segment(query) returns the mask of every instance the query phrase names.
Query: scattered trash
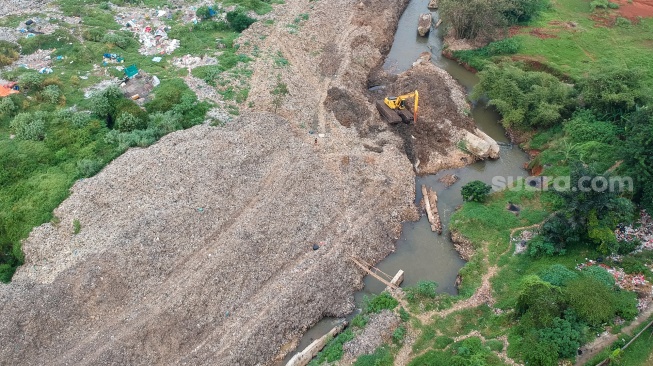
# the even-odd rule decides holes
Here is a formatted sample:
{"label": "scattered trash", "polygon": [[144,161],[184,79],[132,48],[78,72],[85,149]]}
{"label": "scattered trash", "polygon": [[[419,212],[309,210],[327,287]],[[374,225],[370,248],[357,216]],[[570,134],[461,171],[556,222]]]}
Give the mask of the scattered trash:
{"label": "scattered trash", "polygon": [[321,247],[317,244],[313,244],[312,249],[315,251],[319,249]]}
{"label": "scattered trash", "polygon": [[25,23],[25,25],[29,26],[35,23],[34,22],[34,21],[30,19],[31,20],[27,20]]}
{"label": "scattered trash", "polygon": [[155,87],[159,85],[160,85],[160,81],[158,77],[157,76],[153,76],[152,79],[152,86]]}
{"label": "scattered trash", "polygon": [[125,73],[127,77],[131,79],[137,75],[138,75],[139,71],[136,65],[134,64],[135,65],[130,65],[130,66],[124,69],[124,73]]}
{"label": "scattered trash", "polygon": [[640,252],[643,250],[653,250],[653,220],[649,214],[643,209],[640,213],[640,219],[633,225],[628,226],[621,224],[616,227],[615,234],[617,240],[622,241],[631,242],[637,240],[641,242],[640,246],[633,252]]}
{"label": "scattered trash", "polygon": [[157,57],[152,58],[152,61],[158,63],[162,60],[162,57],[157,56]]}
{"label": "scattered trash", "polygon": [[41,74],[49,74],[53,73],[53,70],[50,68],[43,67],[45,68],[41,68],[38,72]]}

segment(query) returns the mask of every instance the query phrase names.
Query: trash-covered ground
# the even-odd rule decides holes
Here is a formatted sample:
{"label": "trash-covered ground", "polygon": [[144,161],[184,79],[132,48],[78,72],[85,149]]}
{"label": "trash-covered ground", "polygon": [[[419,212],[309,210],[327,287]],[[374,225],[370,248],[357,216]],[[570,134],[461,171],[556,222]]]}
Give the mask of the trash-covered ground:
{"label": "trash-covered ground", "polygon": [[635,251],[649,250],[653,250],[653,220],[649,214],[643,209],[640,213],[640,218],[632,225],[627,226],[623,225],[619,225],[615,231],[615,235],[619,241],[624,241],[631,242],[637,239],[641,244]]}

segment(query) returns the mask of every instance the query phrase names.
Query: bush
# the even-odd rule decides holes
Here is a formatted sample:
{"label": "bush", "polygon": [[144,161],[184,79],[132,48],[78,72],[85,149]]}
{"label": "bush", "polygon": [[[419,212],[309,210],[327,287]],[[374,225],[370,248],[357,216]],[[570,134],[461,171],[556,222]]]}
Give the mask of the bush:
{"label": "bush", "polygon": [[517,53],[521,47],[521,43],[519,39],[510,37],[512,38],[508,38],[490,43],[486,46],[487,52],[489,56],[508,55]]}
{"label": "bush", "polygon": [[116,120],[115,128],[122,132],[128,132],[136,130],[145,128],[146,127],[142,119],[139,118],[130,113],[126,112],[119,114]]}
{"label": "bush", "polygon": [[572,323],[565,319],[559,318],[555,318],[553,321],[551,326],[538,331],[540,340],[549,344],[555,344],[558,351],[558,358],[571,358],[575,357],[577,350],[580,346],[582,341],[582,334]]}
{"label": "bush", "polygon": [[543,281],[537,276],[531,275],[525,277],[522,282],[517,300],[516,308],[517,314],[527,317],[527,320],[537,327],[545,327],[550,325],[554,319],[561,316],[564,305],[564,299],[560,288]]}
{"label": "bush", "polygon": [[492,188],[491,186],[479,180],[475,180],[464,185],[461,190],[461,194],[464,201],[484,202],[489,194]]}
{"label": "bush", "polygon": [[45,112],[36,112],[34,113],[20,113],[11,121],[10,126],[11,130],[15,133],[16,137],[23,140],[30,140],[39,141],[45,138]]}
{"label": "bush", "polygon": [[597,8],[605,9],[606,8],[610,5],[609,4],[608,0],[592,0],[590,3],[590,11],[594,11]]}
{"label": "bush", "polygon": [[643,71],[639,69],[629,69],[625,67],[617,66],[604,66],[597,68],[590,69],[588,76],[578,82],[578,88],[580,91],[580,103],[593,110],[599,117],[611,120],[617,120],[627,113],[634,110],[637,105],[644,105],[650,98],[642,82],[645,79]]}
{"label": "bush", "polygon": [[593,278],[597,280],[602,283],[609,288],[613,288],[615,285],[615,279],[607,270],[602,267],[598,266],[590,266],[583,269],[582,272],[584,276]]}
{"label": "bush", "polygon": [[59,86],[55,85],[48,85],[41,91],[41,95],[42,99],[48,103],[53,104],[59,104],[60,99],[64,96],[63,95]]}
{"label": "bush", "polygon": [[446,336],[439,336],[435,338],[434,343],[434,348],[439,349],[444,349],[449,345],[453,343],[454,343],[454,339],[451,338]]}
{"label": "bush", "polygon": [[4,40],[0,40],[0,67],[7,66],[18,60],[19,56],[19,52],[20,48],[15,44]]}
{"label": "bush", "polygon": [[21,74],[18,79],[18,83],[21,87],[21,88],[25,89],[29,91],[39,90],[44,79],[43,75],[35,71],[32,71]]}
{"label": "bush", "polygon": [[498,1],[473,0],[462,2],[454,0],[441,0],[439,3],[439,11],[441,19],[443,19],[443,26],[447,29],[451,29],[456,38],[474,39],[478,38],[493,39],[497,36],[499,30],[507,24]]}
{"label": "bush", "polygon": [[85,178],[93,176],[103,168],[104,164],[100,161],[88,159],[83,159],[77,162],[77,167],[80,176]]}
{"label": "bush", "polygon": [[373,313],[378,313],[385,309],[389,310],[393,310],[399,303],[394,297],[387,292],[382,292],[382,293],[370,299],[366,297],[364,307],[366,312]]}
{"label": "bush", "polygon": [[505,9],[503,12],[504,15],[510,23],[524,23],[529,21],[538,16],[543,11],[550,6],[549,0],[507,0],[505,3]]}
{"label": "bush", "polygon": [[359,328],[363,328],[367,324],[369,320],[369,316],[362,314],[358,314],[351,320],[350,324],[352,327]]}
{"label": "bush", "polygon": [[578,314],[579,318],[586,322],[592,326],[599,326],[603,323],[609,322],[614,316],[616,311],[616,303],[614,294],[608,286],[602,281],[590,276],[582,276],[584,277],[569,281],[564,290],[565,296],[571,308]]}
{"label": "bush", "polygon": [[344,353],[343,349],[343,345],[354,338],[354,333],[349,329],[348,329],[338,335],[328,343],[324,349],[314,358],[310,365],[320,365],[325,362],[329,362],[329,363],[337,361],[341,359]]}
{"label": "bush", "polygon": [[133,45],[138,45],[134,39],[127,35],[116,33],[107,33],[102,37],[102,42],[110,45],[114,45],[124,50],[128,48]]}
{"label": "bush", "polygon": [[405,322],[409,320],[410,318],[410,314],[402,307],[400,307],[399,312],[399,314],[401,321]]}
{"label": "bush", "polygon": [[569,281],[578,278],[578,274],[575,272],[560,264],[555,264],[545,269],[540,275],[540,278],[544,281],[548,282],[555,286],[563,286]]}
{"label": "bush", "polygon": [[243,31],[257,20],[248,16],[242,12],[238,11],[232,11],[227,13],[226,18],[234,30],[239,33]]}
{"label": "bush", "polygon": [[354,364],[354,366],[393,366],[394,362],[394,358],[390,352],[386,347],[381,347],[376,349],[374,353],[367,355],[360,355]]}
{"label": "bush", "polygon": [[525,71],[508,63],[500,66],[490,65],[478,74],[480,79],[479,83],[475,86],[471,98],[478,99],[485,95],[490,99],[489,104],[495,106],[502,116],[502,122],[505,127],[515,127],[523,129],[531,127],[550,127],[559,122],[573,103],[572,94],[572,88],[548,73],[533,71]]}
{"label": "bush", "polygon": [[395,344],[401,344],[406,334],[406,328],[402,326],[400,326],[394,330],[392,337]]}
{"label": "bush", "polygon": [[588,110],[581,110],[574,113],[573,117],[564,124],[564,128],[565,134],[569,137],[572,142],[577,143],[591,142],[592,141],[606,144],[610,144],[616,141],[617,129],[613,124],[608,122],[598,121],[592,112]]}
{"label": "bush", "polygon": [[634,320],[635,318],[639,314],[637,306],[638,306],[638,298],[636,293],[622,290],[615,293],[615,302],[616,314],[622,318],[626,320]]}
{"label": "bush", "polygon": [[11,116],[18,108],[15,104],[12,99],[8,97],[3,97],[5,98],[0,99],[0,116]]}

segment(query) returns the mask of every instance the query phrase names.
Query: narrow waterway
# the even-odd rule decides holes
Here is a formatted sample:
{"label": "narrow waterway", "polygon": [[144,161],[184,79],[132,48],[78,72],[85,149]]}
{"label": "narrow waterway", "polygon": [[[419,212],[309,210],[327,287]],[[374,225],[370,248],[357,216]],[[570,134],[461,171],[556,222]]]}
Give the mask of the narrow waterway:
{"label": "narrow waterway", "polygon": [[[463,185],[474,180],[480,180],[489,184],[494,176],[527,176],[527,172],[522,168],[527,159],[527,155],[516,147],[502,146],[500,159],[492,161],[481,161],[463,168],[441,171],[436,174],[416,178],[416,205],[422,199],[421,186],[423,184],[435,190],[438,195],[438,208],[443,226],[443,235],[438,235],[432,231],[425,215],[418,222],[407,222],[403,224],[402,233],[396,244],[396,250],[376,266],[384,272],[393,275],[401,268],[406,272],[402,287],[414,286],[418,281],[435,281],[439,285],[438,292],[456,294],[455,281],[459,271],[465,263],[454,249],[449,234],[448,226],[452,213],[463,203],[460,190]],[[432,29],[428,37],[420,37],[417,33],[417,23],[419,15],[429,11],[427,7],[429,0],[412,0],[400,19],[393,45],[384,65],[385,70],[394,73],[400,73],[408,69],[422,52],[430,52],[434,63],[448,72],[469,91],[478,81],[478,77],[454,62],[441,56],[442,39],[438,29]],[[498,121],[500,116],[493,109],[487,108],[482,102],[473,106],[472,115],[478,127],[498,142],[509,143],[505,131]],[[296,351],[302,350],[314,340],[327,333],[340,320],[326,317],[309,330],[302,339]],[[383,292],[385,285],[370,276],[364,278],[365,287],[355,294],[356,305],[360,306],[364,297]],[[446,174],[454,174],[460,179],[448,188],[438,180]],[[435,21],[439,19],[437,11],[432,13]],[[347,317],[352,318],[359,310]],[[294,352],[284,362],[289,361]]]}

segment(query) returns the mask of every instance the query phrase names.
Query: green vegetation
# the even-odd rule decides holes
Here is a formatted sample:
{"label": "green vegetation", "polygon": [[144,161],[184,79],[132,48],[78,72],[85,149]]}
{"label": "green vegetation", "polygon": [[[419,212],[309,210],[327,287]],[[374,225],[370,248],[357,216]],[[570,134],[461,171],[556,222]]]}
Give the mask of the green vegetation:
{"label": "green vegetation", "polygon": [[489,1],[479,0],[467,1],[463,3],[452,0],[441,0],[439,4],[439,10],[445,29],[451,29],[457,38],[466,38],[470,39],[481,38],[494,39],[500,35],[502,28],[513,24],[524,23],[536,17],[549,6],[549,2],[545,0],[493,0]]}
{"label": "green vegetation", "polygon": [[399,302],[387,292],[383,292],[378,295],[371,298],[364,298],[364,308],[366,313],[377,313],[385,309],[392,310],[398,306]]}
{"label": "green vegetation", "polygon": [[[77,26],[58,21],[58,28],[51,34],[39,34],[19,39],[20,48],[12,43],[0,41],[0,67],[13,62],[20,54],[29,55],[40,49],[57,49],[51,53],[53,74],[48,75],[21,68],[2,72],[2,79],[18,81],[21,93],[0,99],[0,158],[3,168],[0,174],[0,281],[8,282],[16,269],[24,261],[19,241],[27,237],[32,228],[51,220],[53,209],[68,196],[70,187],[78,179],[92,176],[131,146],[147,147],[166,134],[202,123],[211,104],[200,101],[181,78],[187,74],[186,69],[179,69],[170,63],[173,56],[213,54],[220,48],[217,65],[197,68],[192,73],[216,87],[225,100],[241,103],[246,100],[249,92],[248,79],[252,73],[247,64],[251,58],[239,52],[235,39],[254,20],[246,15],[249,10],[264,15],[276,1],[238,0],[227,2],[239,6],[226,22],[210,16],[207,7],[198,9],[201,22],[183,24],[175,13],[166,23],[169,27],[168,36],[180,40],[180,47],[157,63],[151,56],[139,54],[140,44],[131,32],[121,30],[108,3],[100,0],[58,0],[64,14],[81,16],[82,22]],[[158,77],[162,83],[152,90],[154,97],[142,107],[124,96],[117,86],[94,93],[90,99],[85,97],[84,90],[102,81],[102,74],[122,78],[125,74],[113,64],[101,65],[103,53],[115,53],[125,60],[126,65],[136,64],[141,71]],[[166,5],[164,0],[112,0],[115,5],[155,7]],[[18,27],[25,17],[3,17],[2,25]],[[236,116],[240,111],[237,104],[229,104],[225,109]],[[93,71],[94,65],[100,65],[100,72]]]}
{"label": "green vegetation", "polygon": [[461,194],[464,201],[483,202],[485,201],[492,188],[490,185],[478,180],[475,180],[464,185],[461,190]]}

